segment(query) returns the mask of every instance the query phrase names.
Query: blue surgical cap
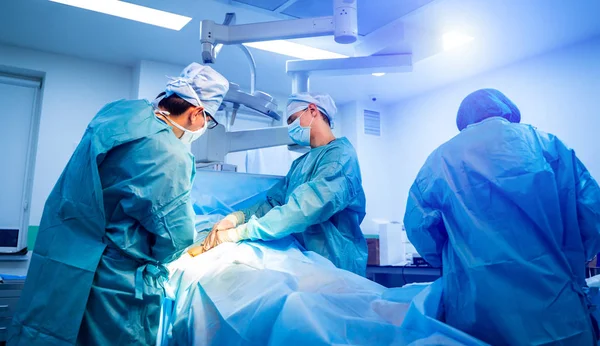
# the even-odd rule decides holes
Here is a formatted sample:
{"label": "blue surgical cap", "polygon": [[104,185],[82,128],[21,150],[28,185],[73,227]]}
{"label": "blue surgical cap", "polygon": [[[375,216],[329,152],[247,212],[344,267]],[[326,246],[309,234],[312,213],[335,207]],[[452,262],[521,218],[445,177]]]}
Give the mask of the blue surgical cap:
{"label": "blue surgical cap", "polygon": [[521,119],[520,111],[515,104],[502,93],[495,89],[480,89],[468,95],[462,102],[459,108],[457,116],[457,125],[460,132],[469,125],[474,124],[491,117],[502,117],[513,123],[519,123]]}
{"label": "blue surgical cap", "polygon": [[195,106],[202,106],[211,117],[216,114],[225,96],[229,89],[229,82],[224,77],[209,66],[202,65],[194,62],[185,68],[179,77],[173,79],[167,84],[165,97],[175,94]]}
{"label": "blue surgical cap", "polygon": [[328,94],[316,93],[296,93],[298,94],[293,94],[289,97],[286,112],[288,117],[299,111],[305,110],[311,103],[316,105],[319,110],[326,116],[332,129],[334,126],[334,118],[337,112],[337,108],[334,101]]}

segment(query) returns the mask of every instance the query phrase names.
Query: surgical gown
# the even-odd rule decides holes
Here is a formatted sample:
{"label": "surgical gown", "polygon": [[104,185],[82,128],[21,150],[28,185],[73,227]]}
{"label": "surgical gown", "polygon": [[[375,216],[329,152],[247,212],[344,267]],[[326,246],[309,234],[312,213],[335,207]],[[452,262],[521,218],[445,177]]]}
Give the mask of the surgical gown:
{"label": "surgical gown", "polygon": [[278,239],[293,234],[304,248],[317,253],[329,259],[339,268],[351,271],[362,276],[366,275],[367,251],[366,241],[360,228],[360,224],[364,218],[366,203],[358,161],[355,150],[346,138],[339,138],[324,146],[315,148],[293,162],[291,169],[284,180],[269,191],[266,200],[244,211],[246,220],[248,220],[245,237],[254,240],[269,240]]}
{"label": "surgical gown", "polygon": [[590,345],[594,343],[592,324],[584,291],[585,281],[584,264],[600,250],[600,189],[573,151],[569,149],[555,136],[543,133],[528,125],[514,124],[500,117],[492,117],[470,126],[432,153],[419,173],[411,189],[404,221],[409,238],[421,255],[433,266],[443,266],[445,318],[447,323],[493,345],[539,345],[543,344]]}
{"label": "surgical gown", "polygon": [[167,273],[162,264],[192,243],[194,231],[194,213],[190,198],[193,177],[195,173],[192,156],[167,125],[156,118],[152,107],[146,100],[118,101],[105,106],[90,123],[80,143],[47,200],[19,308],[14,317],[8,345],[148,345],[156,342],[163,288]]}

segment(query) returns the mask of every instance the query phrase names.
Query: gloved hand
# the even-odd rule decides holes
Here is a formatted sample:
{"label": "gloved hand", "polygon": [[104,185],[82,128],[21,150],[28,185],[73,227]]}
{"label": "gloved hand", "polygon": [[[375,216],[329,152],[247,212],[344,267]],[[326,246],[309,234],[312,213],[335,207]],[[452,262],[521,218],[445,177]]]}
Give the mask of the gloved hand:
{"label": "gloved hand", "polygon": [[235,212],[226,216],[224,219],[217,223],[213,229],[221,230],[225,230],[237,227],[239,225],[245,223],[245,217],[243,212]]}
{"label": "gloved hand", "polygon": [[203,253],[204,251],[203,243],[198,243],[200,244],[194,244],[187,249],[187,253],[192,257],[198,256],[199,255]]}
{"label": "gloved hand", "polygon": [[225,242],[238,242],[242,240],[241,233],[244,228],[245,230],[245,224],[234,228],[224,230],[220,230],[215,227],[210,233],[205,240],[203,244],[203,252],[209,251],[211,249]]}
{"label": "gloved hand", "polygon": [[[221,222],[225,221],[225,218],[218,223],[214,225],[212,229],[207,236],[202,242],[194,244],[188,248],[187,252],[190,256],[194,257],[199,255],[205,252],[205,247],[204,245],[209,243],[213,244],[215,235]],[[216,246],[215,244],[213,247]]]}
{"label": "gloved hand", "polygon": [[231,219],[225,218],[215,224],[213,230],[225,230],[229,229],[237,227],[236,226],[236,225]]}
{"label": "gloved hand", "polygon": [[234,229],[245,220],[243,212],[234,212],[223,219],[214,225],[211,231],[201,244],[195,245],[197,244],[192,245],[187,251],[190,256],[195,257],[211,249],[224,242],[237,242],[242,240],[239,236],[239,232]]}

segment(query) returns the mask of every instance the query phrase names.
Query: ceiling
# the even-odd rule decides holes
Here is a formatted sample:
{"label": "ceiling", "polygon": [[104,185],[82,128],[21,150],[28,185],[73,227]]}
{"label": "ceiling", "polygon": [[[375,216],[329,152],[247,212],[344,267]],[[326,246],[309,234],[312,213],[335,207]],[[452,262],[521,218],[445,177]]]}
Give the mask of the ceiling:
{"label": "ceiling", "polygon": [[[384,103],[389,103],[446,85],[479,73],[580,41],[600,36],[600,0],[359,0],[359,32],[364,35],[400,17],[406,31],[404,37],[390,37],[388,46],[379,54],[412,53],[415,61],[413,72],[376,77],[372,76],[315,77],[311,81],[311,90],[330,92],[339,103],[375,96]],[[3,1],[0,5],[0,43],[131,66],[143,59],[183,65],[200,59],[199,28],[200,19],[211,19],[221,23],[226,12],[236,12],[238,24],[282,19],[282,16],[299,17],[330,15],[329,0],[300,0],[280,14],[268,10],[284,0],[181,0],[175,1],[153,0],[130,0],[129,2],[193,17],[192,21],[179,32],[92,12],[42,0]],[[288,93],[291,88],[291,81],[285,73],[285,63],[289,57],[263,51],[253,50],[257,64],[258,88],[271,93]],[[224,47],[215,67],[229,79],[246,86],[249,73],[243,54],[234,47]],[[430,56],[426,48],[448,30],[458,30],[475,38],[471,43],[458,49]],[[353,47],[335,44],[332,37],[296,40],[298,42],[348,55],[353,55]]]}
{"label": "ceiling", "polygon": [[[433,1],[434,0],[357,0],[357,8],[361,8],[358,14],[358,26],[360,35],[366,35],[383,26],[407,14],[416,10]],[[238,0],[222,1],[221,2],[234,4],[241,4],[251,6],[265,11],[272,14],[280,14],[285,17],[290,18],[306,18],[326,16],[333,16],[333,10],[332,1],[322,0],[318,1],[312,0],[297,0],[293,1],[285,0]]]}

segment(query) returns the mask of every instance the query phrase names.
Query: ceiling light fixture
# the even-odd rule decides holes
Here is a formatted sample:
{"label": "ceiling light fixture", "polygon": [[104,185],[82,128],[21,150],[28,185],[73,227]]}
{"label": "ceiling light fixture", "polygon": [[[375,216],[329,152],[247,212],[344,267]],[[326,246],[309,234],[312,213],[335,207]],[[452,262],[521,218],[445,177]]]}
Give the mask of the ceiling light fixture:
{"label": "ceiling light fixture", "polygon": [[454,31],[443,34],[443,42],[444,50],[447,51],[471,42],[474,38]]}
{"label": "ceiling light fixture", "polygon": [[347,58],[348,56],[300,44],[284,40],[274,40],[270,41],[256,42],[244,43],[245,46],[280,54],[306,60],[328,59]]}
{"label": "ceiling light fixture", "polygon": [[140,22],[170,29],[178,31],[188,24],[192,18],[172,13],[154,9],[122,1],[114,0],[48,0],[53,2],[89,10]]}

